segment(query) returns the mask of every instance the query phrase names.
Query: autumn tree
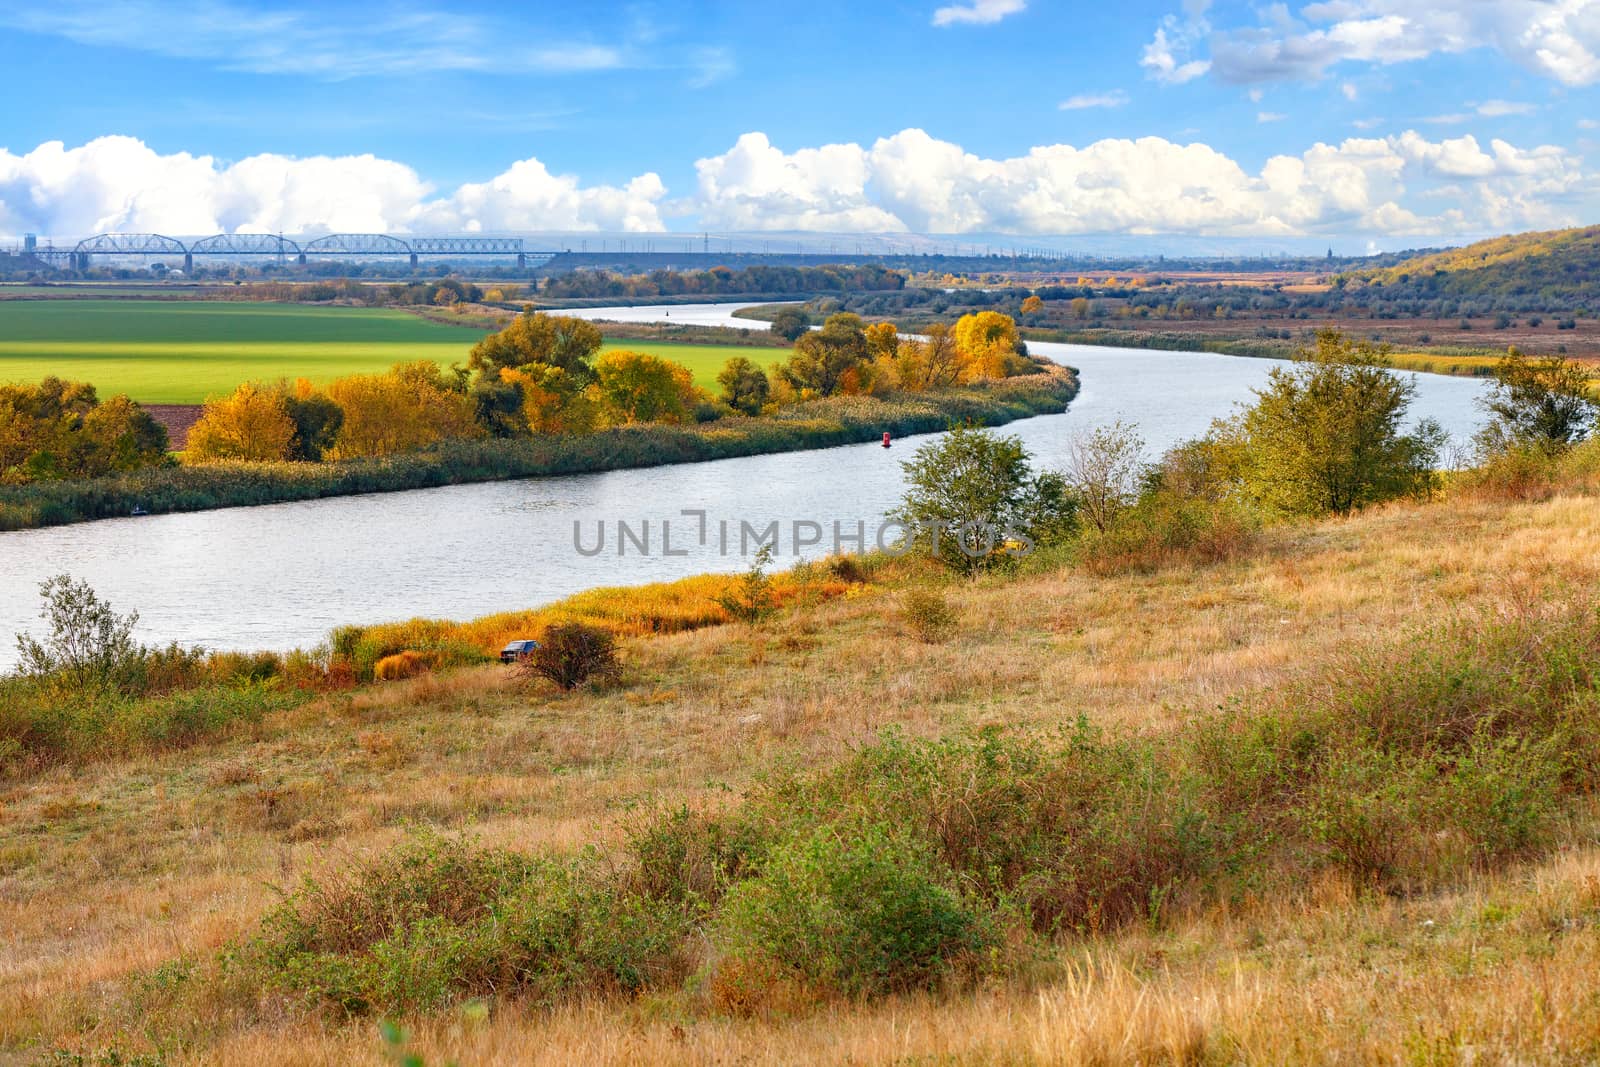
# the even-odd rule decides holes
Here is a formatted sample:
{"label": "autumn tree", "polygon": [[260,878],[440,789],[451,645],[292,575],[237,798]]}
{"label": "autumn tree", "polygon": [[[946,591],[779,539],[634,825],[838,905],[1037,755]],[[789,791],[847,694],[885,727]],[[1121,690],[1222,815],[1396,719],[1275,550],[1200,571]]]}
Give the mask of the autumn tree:
{"label": "autumn tree", "polygon": [[385,374],[347,376],[328,385],[327,394],[343,410],[343,423],[329,456],[336,459],[391,455],[423,449],[448,438],[470,436],[475,428],[468,399],[461,389],[459,379],[444,373],[431,360],[398,364]]}
{"label": "autumn tree", "polygon": [[1030,295],[1022,301],[1020,310],[1023,315],[1035,315],[1044,312],[1044,302],[1042,298],[1037,295]]}
{"label": "autumn tree", "polygon": [[503,329],[480,340],[469,352],[468,369],[474,373],[496,375],[501,368],[537,363],[560,368],[585,386],[593,380],[594,370],[592,360],[604,341],[599,328],[589,321],[573,317],[549,315],[530,311],[520,315]]}
{"label": "autumn tree", "polygon": [[770,384],[767,376],[755,362],[745,356],[736,356],[729,359],[717,375],[722,398],[730,407],[747,415],[758,415],[768,400],[770,393]]}
{"label": "autumn tree", "polygon": [[[593,360],[604,338],[595,324],[574,317],[546,315],[529,310],[518,316],[507,327],[478,341],[469,354],[467,371],[474,376],[470,392],[477,421],[496,436],[515,436],[541,431],[539,426],[562,421],[560,407],[576,402],[595,379]],[[523,395],[523,384],[534,382],[539,395],[531,397]],[[531,420],[526,416],[530,408],[544,415]]]}
{"label": "autumn tree", "polygon": [[34,385],[0,386],[0,483],[94,477],[167,461],[167,432],[147,412],[123,395],[101,403],[92,385],[67,381],[51,376]]}
{"label": "autumn tree", "polygon": [[189,432],[186,454],[196,460],[278,461],[289,458],[296,431],[296,425],[287,408],[285,395],[282,390],[254,382],[247,382],[238,386],[230,396],[208,400],[201,416]]}
{"label": "autumn tree", "polygon": [[953,330],[957,351],[962,364],[962,379],[970,381],[1004,377],[1007,373],[1009,359],[1017,354],[1019,337],[1015,323],[1009,316],[993,311],[984,311],[961,316]]}
{"label": "autumn tree", "polygon": [[836,393],[845,375],[868,359],[868,344],[862,321],[858,315],[841,312],[829,317],[821,329],[809,332],[796,341],[792,354],[778,372],[797,393],[827,396]]}
{"label": "autumn tree", "polygon": [[692,415],[695,396],[692,372],[686,367],[650,354],[617,349],[603,354],[597,364],[598,392],[606,421],[612,424],[629,424],[649,422],[682,423]]}
{"label": "autumn tree", "polygon": [[943,388],[956,384],[960,376],[961,364],[953,333],[946,323],[934,323],[929,326],[921,340],[902,340],[896,362],[896,375],[901,388],[913,391],[923,391],[933,388]]}

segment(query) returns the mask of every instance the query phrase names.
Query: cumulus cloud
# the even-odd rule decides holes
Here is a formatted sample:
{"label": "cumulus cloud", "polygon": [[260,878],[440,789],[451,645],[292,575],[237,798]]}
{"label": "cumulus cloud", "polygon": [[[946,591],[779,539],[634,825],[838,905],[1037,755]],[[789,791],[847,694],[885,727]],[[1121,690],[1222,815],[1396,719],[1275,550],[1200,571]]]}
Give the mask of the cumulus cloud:
{"label": "cumulus cloud", "polygon": [[657,205],[666,192],[657,174],[646,173],[621,186],[582,186],[575,177],[551,174],[537,158],[522,160],[486,183],[464,185],[442,197],[408,165],[370,155],[296,158],[272,154],[256,155],[225,165],[208,156],[158,153],[135,138],[108,135],[74,148],[50,141],[20,156],[0,148],[0,233],[35,232],[67,236],[116,231],[198,235],[219,232],[272,232],[452,230],[660,230],[663,224]]}
{"label": "cumulus cloud", "polygon": [[1182,81],[1208,71],[1222,81],[1237,84],[1320,79],[1334,66],[1347,62],[1388,65],[1485,48],[1500,52],[1527,69],[1573,87],[1600,82],[1600,0],[1435,0],[1424,5],[1413,0],[1323,0],[1301,5],[1296,12],[1283,2],[1259,8],[1256,24],[1213,29],[1203,16],[1207,8],[1191,6],[1183,18],[1169,14],[1159,23],[1145,53],[1145,66],[1158,81]]}
{"label": "cumulus cloud", "polygon": [[1124,91],[1119,89],[1106,92],[1079,94],[1069,97],[1058,105],[1059,109],[1065,111],[1104,108],[1119,108],[1129,103],[1129,95]]}
{"label": "cumulus cloud", "polygon": [[[699,185],[693,205],[706,225],[729,229],[914,231],[918,232],[1291,234],[1333,230],[1427,233],[1560,224],[1569,218],[1562,205],[1587,188],[1579,160],[1553,145],[1524,149],[1497,139],[1485,146],[1471,136],[1433,142],[1413,131],[1385,138],[1350,138],[1336,145],[1317,144],[1299,155],[1275,155],[1256,174],[1204,143],[1179,144],[1157,137],[1100,140],[1083,147],[1049,144],[1010,159],[987,159],[914,128],[865,146],[838,144],[786,153],[757,132],[743,135],[729,152],[698,162]],[[1424,199],[1433,204],[1431,215],[1419,213],[1414,204]]]}
{"label": "cumulus cloud", "polygon": [[298,158],[263,153],[230,163],[188,153],[161,154],[133,137],[103,137],[74,148],[52,141],[20,155],[0,149],[0,235],[33,232],[64,238],[114,231],[200,235],[218,232],[480,232],[550,230],[661,231],[669,217],[693,216],[693,225],[722,230],[1060,234],[1099,233],[1307,234],[1327,231],[1435,234],[1557,226],[1595,213],[1597,184],[1568,149],[1465,136],[1432,139],[1413,130],[1385,137],[1357,137],[1273,157],[1254,169],[1204,143],[1179,143],[1158,137],[1037,146],[1010,158],[987,158],[914,127],[874,141],[783,149],[759,132],[745,133],[726,152],[698,160],[693,193],[673,202],[660,176],[648,171],[620,184],[586,184],[529,156],[484,181],[437,190],[408,165],[370,155]]}
{"label": "cumulus cloud", "polygon": [[971,2],[940,7],[934,12],[932,20],[934,26],[948,26],[958,24],[994,24],[1008,16],[1022,12],[1026,7],[1026,0],[971,0]]}

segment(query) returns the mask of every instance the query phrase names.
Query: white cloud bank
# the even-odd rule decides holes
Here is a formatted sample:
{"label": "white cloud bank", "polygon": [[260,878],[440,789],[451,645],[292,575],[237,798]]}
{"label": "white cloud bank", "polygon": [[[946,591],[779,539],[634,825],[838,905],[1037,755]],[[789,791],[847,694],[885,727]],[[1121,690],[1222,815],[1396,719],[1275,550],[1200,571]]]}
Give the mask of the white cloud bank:
{"label": "white cloud bank", "polygon": [[[1011,159],[985,159],[915,128],[865,146],[838,144],[784,153],[759,133],[744,134],[727,153],[697,162],[699,181],[695,203],[702,225],[727,229],[911,231],[915,232],[1114,233],[1294,234],[1331,230],[1414,234],[1520,228],[1574,222],[1570,201],[1591,187],[1578,158],[1553,145],[1522,149],[1496,138],[1486,148],[1472,135],[1433,142],[1416,133],[1315,145],[1299,155],[1274,155],[1255,174],[1205,143],[1178,144],[1158,137],[1101,140],[1082,147],[1048,144]],[[1426,201],[1432,210],[1417,214],[1414,201]]]}
{"label": "white cloud bank", "polygon": [[1467,136],[1431,140],[1416,132],[1315,144],[1301,153],[1273,156],[1254,171],[1204,143],[1181,144],[1156,137],[1039,146],[1011,159],[984,158],[916,128],[864,145],[835,144],[784,151],[759,132],[746,133],[724,153],[697,161],[694,193],[674,202],[657,173],[644,173],[621,185],[586,185],[575,176],[554,174],[536,157],[520,160],[487,181],[464,184],[447,193],[435,190],[408,165],[371,156],[295,158],[264,153],[229,164],[187,153],[159,154],[133,137],[102,137],[74,149],[52,141],[20,155],[0,149],[0,234],[34,232],[65,238],[112,230],[197,235],[218,232],[418,231],[451,232],[555,230],[660,231],[671,216],[693,216],[693,225],[725,230],[1060,234],[1095,233],[1266,235],[1348,232],[1424,235],[1564,225],[1594,211],[1596,186],[1577,156],[1558,146],[1525,147]]}
{"label": "white cloud bank", "polygon": [[1572,87],[1600,83],[1600,0],[1341,0],[1321,0],[1292,7],[1280,2],[1259,7],[1256,25],[1212,28],[1209,0],[1186,0],[1183,13],[1164,16],[1146,48],[1143,63],[1152,78],[1169,83],[1186,81],[1208,72],[1222,81],[1237,84],[1319,79],[1341,62],[1390,65],[1483,48],[1496,50],[1526,69]]}
{"label": "white cloud bank", "polygon": [[68,236],[110,231],[174,233],[459,230],[601,230],[659,231],[664,225],[657,204],[666,193],[659,176],[648,172],[621,186],[583,186],[576,177],[552,174],[535,157],[519,161],[487,182],[463,185],[448,197],[434,197],[432,187],[407,165],[369,155],[297,158],[265,153],[225,165],[208,156],[161,155],[133,137],[107,136],[71,149],[50,141],[20,156],[0,148],[0,233],[35,232]]}

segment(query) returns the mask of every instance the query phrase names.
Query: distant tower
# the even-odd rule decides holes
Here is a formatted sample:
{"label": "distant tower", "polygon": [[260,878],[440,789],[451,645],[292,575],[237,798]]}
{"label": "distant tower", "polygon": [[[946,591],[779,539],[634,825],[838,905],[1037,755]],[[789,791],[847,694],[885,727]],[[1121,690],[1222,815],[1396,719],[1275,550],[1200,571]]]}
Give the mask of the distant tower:
{"label": "distant tower", "polygon": [[1330,261],[1334,258],[1334,254],[1333,250],[1330,245],[1327,253],[1327,257]]}
{"label": "distant tower", "polygon": [[23,250],[25,254],[31,255],[35,253],[37,249],[37,235],[30,233],[24,235],[24,239]]}

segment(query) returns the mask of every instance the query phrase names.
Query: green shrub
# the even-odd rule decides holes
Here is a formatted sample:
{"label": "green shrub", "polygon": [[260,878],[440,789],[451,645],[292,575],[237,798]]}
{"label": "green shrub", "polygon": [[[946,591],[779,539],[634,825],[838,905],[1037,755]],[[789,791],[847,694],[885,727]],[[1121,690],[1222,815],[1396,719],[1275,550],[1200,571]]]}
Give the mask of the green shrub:
{"label": "green shrub", "polygon": [[870,825],[849,833],[825,827],[780,845],[764,858],[758,875],[732,888],[722,912],[721,935],[730,954],[763,956],[819,986],[842,995],[876,995],[930,985],[970,964],[995,936],[980,911],[947,886],[949,872],[941,871],[927,846]]}
{"label": "green shrub", "polygon": [[681,925],[675,913],[618,890],[592,858],[566,862],[535,860],[502,850],[477,848],[465,841],[424,835],[343,875],[309,878],[263,920],[260,934],[234,949],[229,962],[246,977],[314,1004],[328,1004],[347,1012],[427,1010],[469,996],[517,993],[542,1000],[573,994],[635,991],[665,976],[683,973]]}
{"label": "green shrub", "polygon": [[727,613],[731,619],[748,623],[756,623],[769,616],[775,608],[775,601],[771,579],[767,572],[773,557],[773,547],[764,543],[759,549],[751,567],[741,575],[738,584],[728,592],[717,596],[715,600]]}

